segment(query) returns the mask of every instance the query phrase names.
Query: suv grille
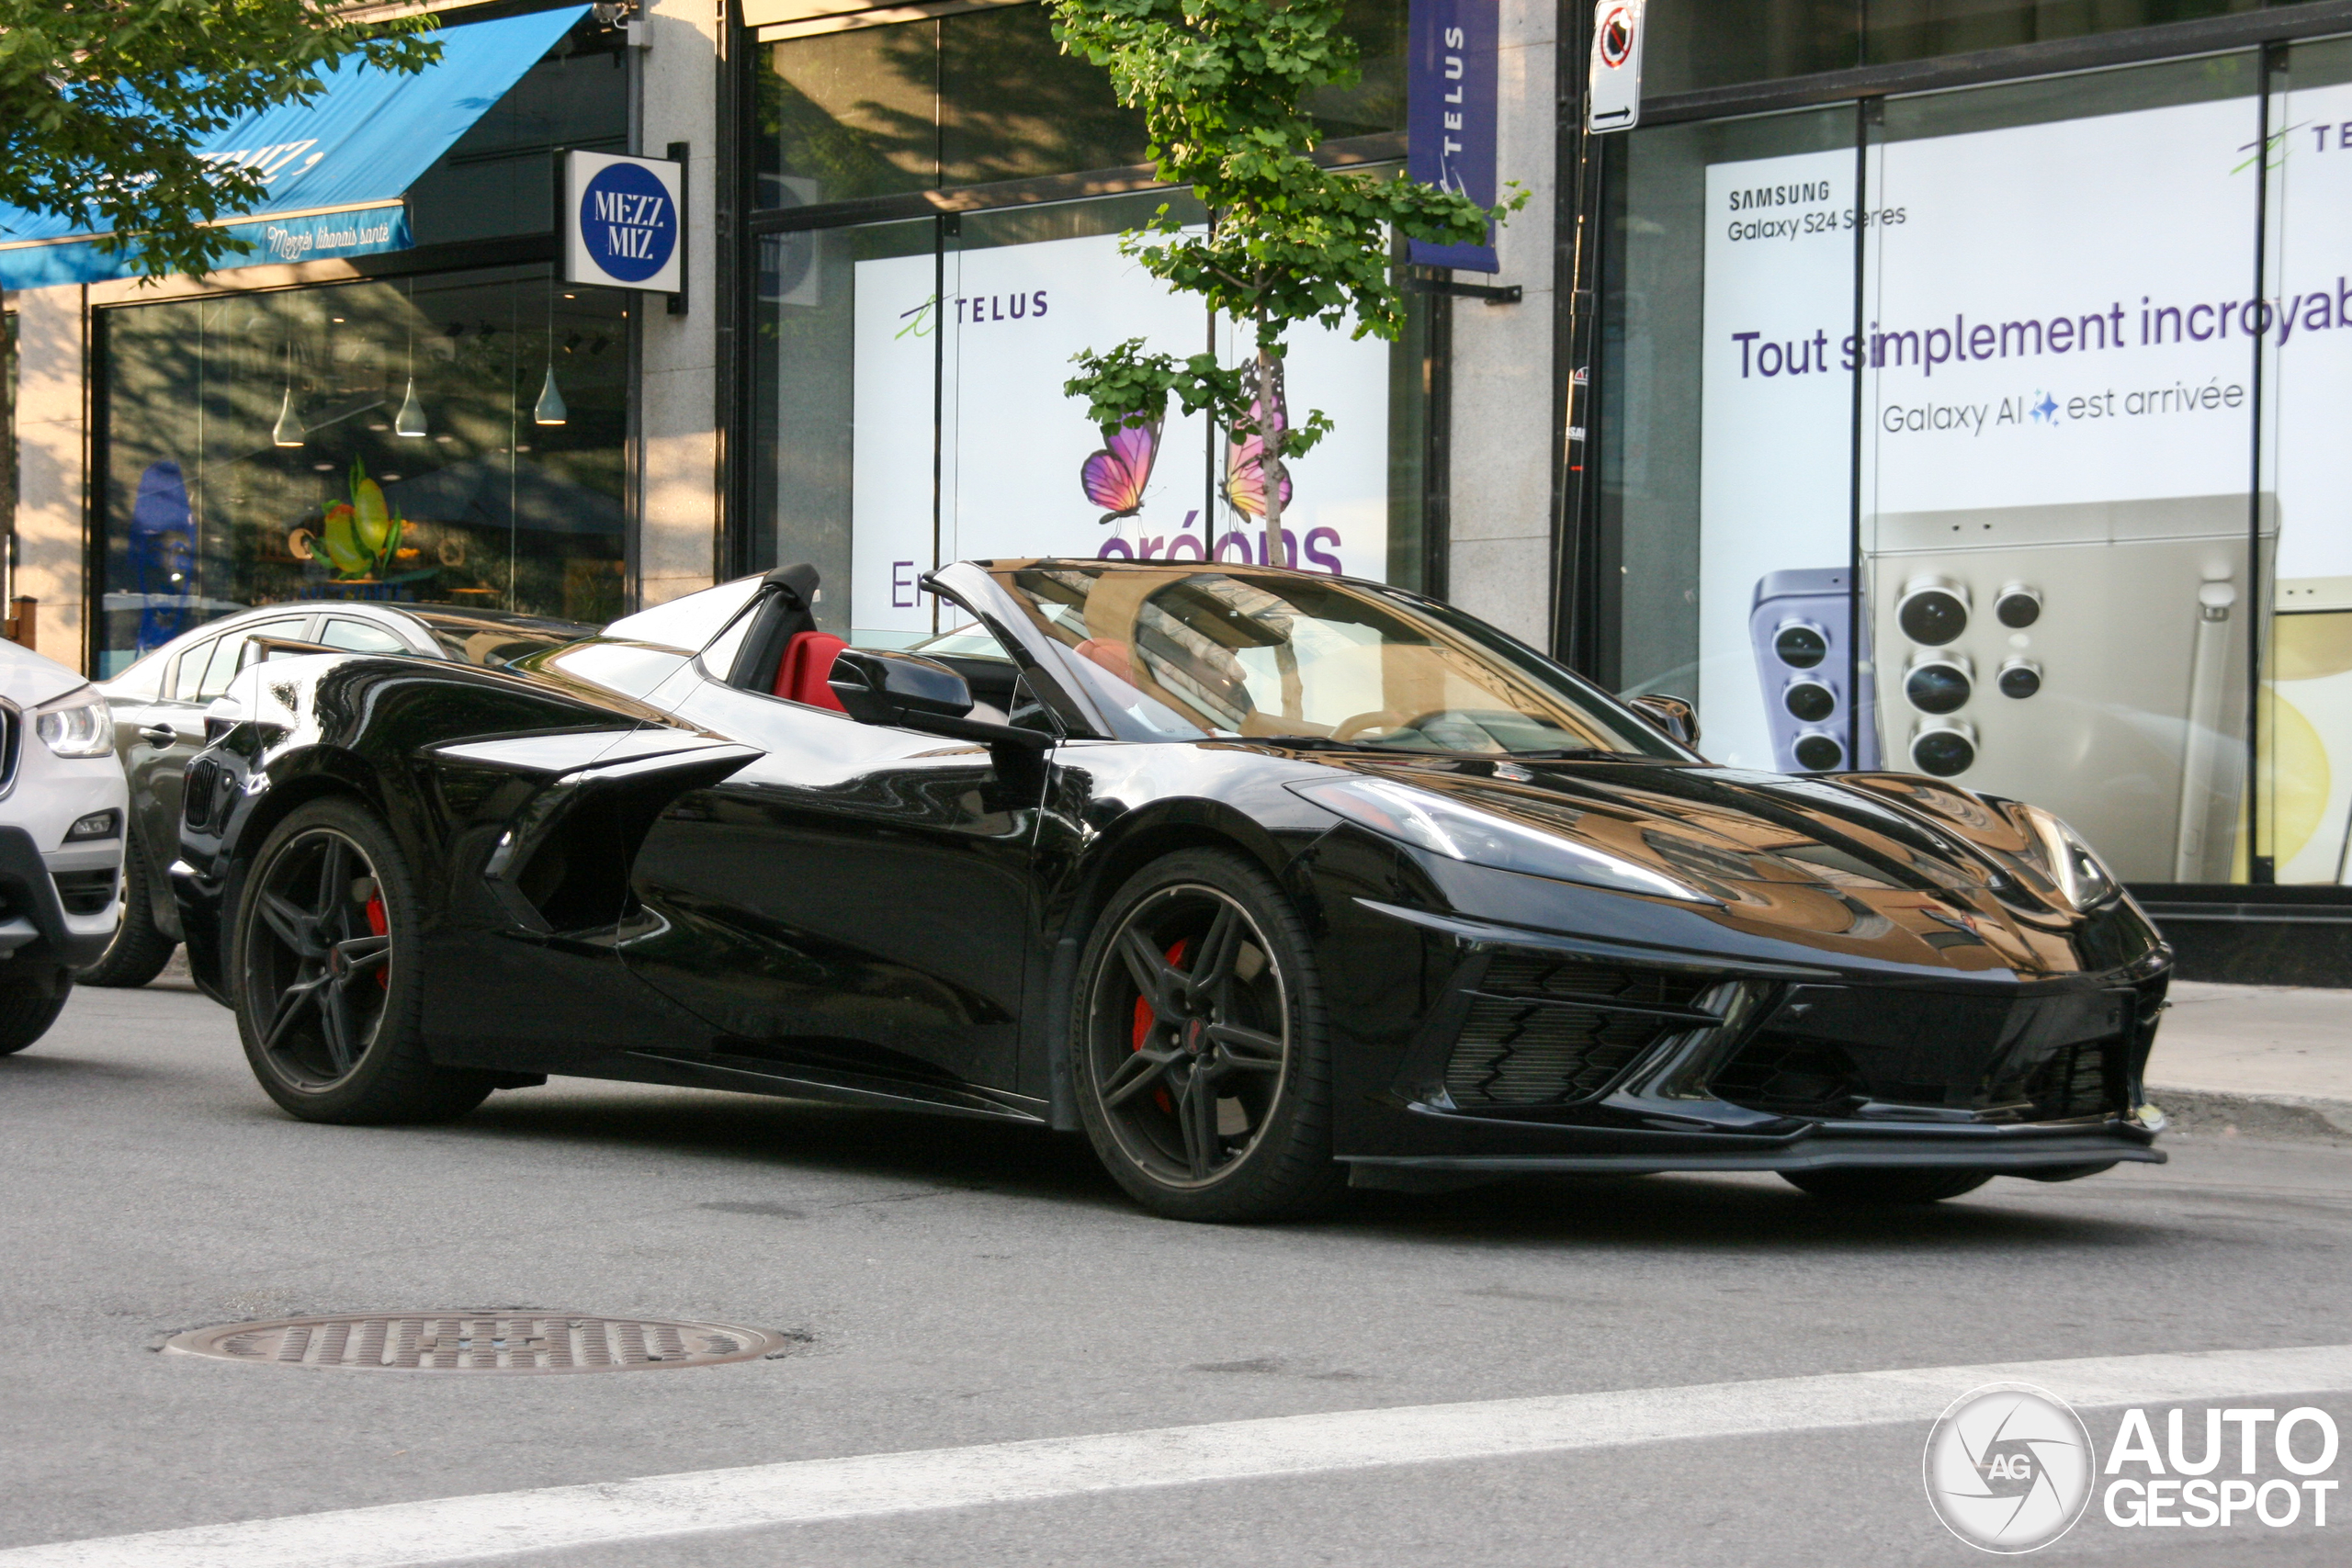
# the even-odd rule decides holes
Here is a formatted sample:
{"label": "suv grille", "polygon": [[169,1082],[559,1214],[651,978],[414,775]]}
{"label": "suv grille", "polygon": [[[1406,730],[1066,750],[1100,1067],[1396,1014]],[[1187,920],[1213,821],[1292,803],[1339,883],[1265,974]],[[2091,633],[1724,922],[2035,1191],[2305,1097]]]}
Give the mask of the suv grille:
{"label": "suv grille", "polygon": [[1690,1029],[1702,1018],[1690,1004],[1713,982],[1706,976],[1634,969],[1536,953],[1506,951],[1490,960],[1448,1062],[1443,1080],[1449,1096],[1459,1106],[1570,1104],[1597,1097],[1663,1037]]}
{"label": "suv grille", "polygon": [[15,708],[0,703],[0,791],[5,791],[12,784],[18,766],[21,735],[23,727],[22,716]]}

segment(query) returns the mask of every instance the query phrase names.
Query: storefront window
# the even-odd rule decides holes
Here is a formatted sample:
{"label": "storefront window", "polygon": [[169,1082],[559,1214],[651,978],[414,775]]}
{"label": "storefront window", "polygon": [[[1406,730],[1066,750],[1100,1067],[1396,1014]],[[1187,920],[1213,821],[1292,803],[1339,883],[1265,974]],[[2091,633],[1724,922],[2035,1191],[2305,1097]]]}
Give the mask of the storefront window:
{"label": "storefront window", "polygon": [[254,604],[352,599],[454,604],[604,622],[623,610],[627,296],[551,283],[545,268],[528,266],[111,309],[103,315],[103,592],[98,668],[106,675],[193,626]]}
{"label": "storefront window", "polygon": [[1718,761],[1794,772],[1899,768],[2049,806],[2083,831],[2129,881],[2340,883],[2352,834],[2352,479],[2339,432],[2352,383],[2352,299],[2340,279],[2352,217],[2352,153],[2335,133],[2352,119],[2352,43],[2299,45],[2268,76],[2253,52],[1751,119],[1640,130],[1611,150],[1600,429],[1607,678],[1626,688],[1695,694]]}
{"label": "storefront window", "polygon": [[[1013,4],[960,12],[931,19],[817,34],[758,45],[755,88],[761,206],[791,207],[1142,164],[1148,153],[1142,116],[1115,103],[1107,73],[1081,59],[1060,52],[1043,6]],[[1351,0],[1345,24],[1360,51],[1362,79],[1356,85],[1318,90],[1306,105],[1326,139],[1403,130],[1406,0]]]}
{"label": "storefront window", "polygon": [[2259,491],[2275,506],[2276,560],[2269,578],[2270,634],[2261,668],[2253,852],[2283,883],[2345,883],[2352,862],[2352,457],[2342,434],[2352,402],[2352,287],[2346,278],[2352,248],[2352,39],[2300,44],[2273,61],[2262,298],[2270,318],[2263,342]]}
{"label": "storefront window", "polygon": [[[816,563],[826,583],[820,621],[864,641],[887,644],[929,634],[933,606],[913,588],[922,571],[956,558],[1054,556],[1255,560],[1266,552],[1246,463],[1204,419],[1177,416],[1111,455],[1081,404],[1063,394],[1072,355],[1137,337],[1173,354],[1240,352],[1197,300],[1173,295],[1120,253],[1120,235],[1165,204],[1185,219],[1186,198],[1159,192],[774,237],[760,318],[760,559]],[[1337,432],[1295,466],[1282,551],[1302,568],[1418,584],[1422,556],[1419,409],[1425,333],[1417,299],[1414,327],[1396,346],[1312,326],[1294,333],[1286,378],[1295,415],[1317,407],[1333,416]]]}

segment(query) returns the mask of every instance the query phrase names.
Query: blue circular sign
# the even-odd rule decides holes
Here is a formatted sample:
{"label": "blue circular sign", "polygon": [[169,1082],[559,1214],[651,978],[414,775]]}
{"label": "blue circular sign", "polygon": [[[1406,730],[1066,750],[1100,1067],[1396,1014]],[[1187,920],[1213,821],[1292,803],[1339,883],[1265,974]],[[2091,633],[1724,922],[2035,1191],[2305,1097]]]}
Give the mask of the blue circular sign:
{"label": "blue circular sign", "polygon": [[620,283],[638,283],[654,276],[667,265],[676,248],[679,231],[676,207],[666,186],[649,169],[637,164],[618,163],[605,166],[588,181],[582,196],[578,218],[583,245],[594,265]]}

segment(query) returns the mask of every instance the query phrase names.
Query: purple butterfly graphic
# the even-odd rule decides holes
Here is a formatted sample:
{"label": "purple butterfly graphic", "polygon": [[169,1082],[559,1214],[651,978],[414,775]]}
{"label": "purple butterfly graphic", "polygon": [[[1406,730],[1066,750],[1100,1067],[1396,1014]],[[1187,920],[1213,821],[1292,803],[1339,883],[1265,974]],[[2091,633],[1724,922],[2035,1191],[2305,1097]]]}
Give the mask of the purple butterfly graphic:
{"label": "purple butterfly graphic", "polygon": [[[1279,434],[1287,426],[1284,412],[1279,400],[1270,419],[1261,399],[1251,403],[1251,419],[1258,432],[1228,439],[1224,491],[1228,503],[1247,517],[1262,518],[1267,511],[1263,467],[1264,434],[1269,432]],[[1293,497],[1293,483],[1285,468],[1281,492],[1283,504],[1287,509]]]}
{"label": "purple butterfly graphic", "polygon": [[1160,427],[1159,420],[1136,426],[1120,425],[1107,434],[1105,446],[1084,460],[1080,479],[1089,501],[1106,509],[1099,522],[1108,525],[1120,518],[1135,515],[1140,509],[1155,459]]}

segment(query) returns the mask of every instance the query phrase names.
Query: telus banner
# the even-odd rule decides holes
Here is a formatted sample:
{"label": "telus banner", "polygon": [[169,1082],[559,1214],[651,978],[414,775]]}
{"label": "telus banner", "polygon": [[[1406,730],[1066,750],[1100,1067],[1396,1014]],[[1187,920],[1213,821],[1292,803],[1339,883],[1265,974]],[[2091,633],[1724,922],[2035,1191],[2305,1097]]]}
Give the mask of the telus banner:
{"label": "telus banner", "polygon": [[[1865,211],[1857,209],[1850,151],[1718,164],[1708,170],[1702,504],[1702,702],[1713,754],[1728,762],[1787,768],[1808,723],[1786,708],[1837,705],[1817,728],[1842,737],[1852,693],[1794,691],[1803,675],[1774,654],[1775,602],[1848,563],[1853,372],[1862,372],[1862,640],[1876,685],[1883,762],[2048,802],[2081,825],[2130,876],[2197,879],[2231,875],[2244,738],[2243,661],[2254,622],[2248,527],[2258,519],[2284,609],[2352,607],[2352,597],[2313,585],[2352,576],[2352,445],[2341,441],[2352,326],[2352,152],[2335,131],[2352,116],[2352,87],[2297,94],[2276,142],[2271,276],[2254,278],[2259,155],[2254,102],[2245,98],[1890,144],[1872,152]],[[2278,844],[2282,879],[2338,876],[2352,774],[2352,690],[2325,700],[2344,712],[2306,724],[2289,705],[2278,734],[2301,736],[2302,824]],[[2259,497],[2250,500],[2257,340],[2272,417]],[[1857,227],[1866,257],[1862,331],[1853,321]]]}
{"label": "telus banner", "polygon": [[[1497,199],[1498,0],[1410,0],[1408,75],[1408,175],[1417,181],[1460,192],[1480,205],[1492,207]],[[1410,260],[1418,265],[1493,274],[1499,271],[1491,226],[1485,244],[1451,246],[1409,243]]]}
{"label": "telus banner", "polygon": [[[1182,356],[1211,347],[1207,313],[1197,300],[1177,297],[1120,252],[1116,234],[948,254],[943,299],[930,254],[862,261],[855,265],[852,626],[859,633],[910,637],[932,631],[932,605],[913,585],[936,560],[1047,556],[1259,560],[1264,524],[1227,499],[1231,447],[1200,418],[1171,416],[1152,438],[1124,440],[1110,453],[1081,401],[1063,394],[1074,355],[1142,336],[1151,347]],[[1337,428],[1311,455],[1291,462],[1292,494],[1283,519],[1285,565],[1381,580],[1387,575],[1388,345],[1309,326],[1294,333],[1285,372],[1293,418],[1320,407]],[[939,537],[934,556],[931,421],[936,365],[942,376]],[[1216,349],[1228,364],[1241,350],[1230,327],[1216,333]]]}

